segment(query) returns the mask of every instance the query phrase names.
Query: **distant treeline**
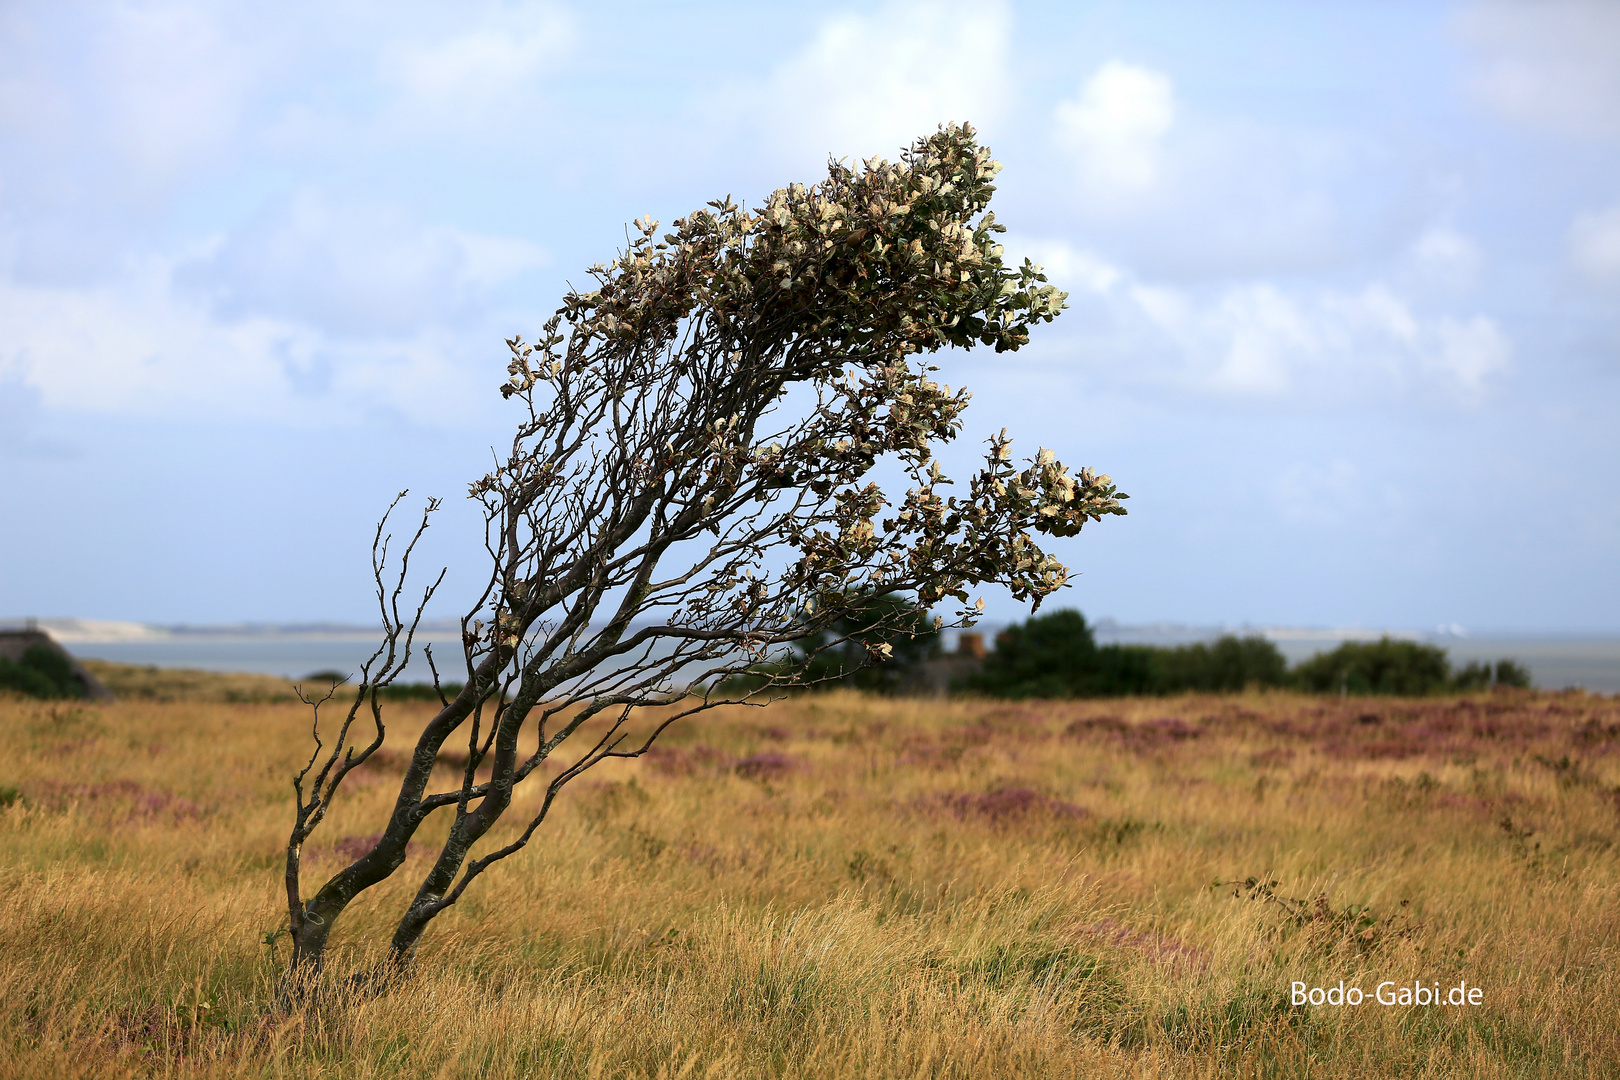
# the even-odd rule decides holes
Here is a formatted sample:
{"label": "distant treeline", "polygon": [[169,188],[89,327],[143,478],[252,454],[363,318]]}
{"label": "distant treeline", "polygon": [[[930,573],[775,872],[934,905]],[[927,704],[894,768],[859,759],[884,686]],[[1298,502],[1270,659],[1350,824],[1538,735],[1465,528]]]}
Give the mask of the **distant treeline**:
{"label": "distant treeline", "polygon": [[1333,693],[1418,695],[1483,689],[1493,685],[1529,687],[1529,672],[1513,660],[1504,659],[1493,665],[1472,662],[1455,672],[1443,648],[1386,637],[1374,642],[1347,642],[1292,669],[1276,645],[1262,636],[1224,636],[1212,642],[1168,647],[1128,644],[1098,645],[1081,612],[1067,609],[1035,617],[1002,631],[979,671],[958,677],[952,688],[1006,698],[1054,698],[1168,694],[1186,691],[1233,691],[1255,686]]}
{"label": "distant treeline", "polygon": [[[800,677],[808,690],[844,687],[894,694],[915,692],[930,684],[923,673],[943,658],[956,673],[950,681],[951,690],[1007,698],[1058,698],[1162,695],[1190,691],[1240,691],[1249,687],[1286,688],[1319,693],[1420,695],[1478,690],[1494,686],[1529,687],[1529,671],[1511,659],[1453,669],[1445,649],[1387,637],[1371,642],[1348,642],[1291,668],[1276,644],[1261,636],[1223,636],[1213,641],[1170,647],[1129,644],[1098,645],[1083,615],[1071,608],[1037,616],[1003,630],[981,664],[960,656],[944,659],[931,619],[900,596],[875,597],[864,610],[802,643]],[[759,665],[755,675],[732,678],[722,689],[733,692],[763,687],[767,675],[783,675],[786,665]],[[888,646],[889,661],[867,663],[876,646]]]}
{"label": "distant treeline", "polygon": [[[1006,698],[1058,698],[1162,695],[1190,691],[1236,691],[1251,687],[1286,688],[1319,693],[1422,695],[1530,685],[1529,671],[1510,658],[1486,665],[1474,661],[1455,671],[1445,651],[1439,647],[1385,637],[1373,642],[1348,642],[1290,668],[1275,644],[1262,636],[1223,636],[1211,642],[1168,647],[1128,644],[1098,645],[1081,612],[1066,609],[1035,617],[1002,631],[981,665],[952,679],[953,690]],[[813,689],[845,686],[883,693],[905,693],[915,688],[920,667],[941,657],[939,638],[925,612],[913,610],[899,596],[877,597],[865,612],[806,642],[804,676]],[[35,645],[18,662],[0,658],[0,689],[46,698],[81,697],[87,692],[64,653]],[[386,686],[379,695],[386,700],[438,701],[440,693],[429,682]],[[347,674],[322,670],[300,680],[307,686],[347,683]],[[765,667],[757,675],[734,678],[726,688],[730,692],[764,684]],[[889,644],[891,659],[881,664],[866,664],[871,645]],[[442,692],[453,700],[463,686],[446,682]]]}

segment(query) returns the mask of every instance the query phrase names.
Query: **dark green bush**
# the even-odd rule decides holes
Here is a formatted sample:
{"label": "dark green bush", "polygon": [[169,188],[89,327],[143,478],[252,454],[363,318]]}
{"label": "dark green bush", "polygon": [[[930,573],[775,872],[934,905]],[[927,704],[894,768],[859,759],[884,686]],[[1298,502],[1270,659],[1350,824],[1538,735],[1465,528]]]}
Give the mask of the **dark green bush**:
{"label": "dark green bush", "polygon": [[1302,663],[1295,671],[1295,678],[1302,689],[1317,692],[1340,692],[1354,694],[1424,695],[1445,690],[1451,686],[1450,664],[1445,650],[1435,646],[1393,639],[1386,636],[1375,642],[1347,642],[1332,651],[1319,654]]}
{"label": "dark green bush", "polygon": [[1090,669],[1073,682],[1074,691],[1068,696],[1085,697],[1105,697],[1159,692],[1163,676],[1160,654],[1165,651],[1148,646],[1115,644],[1095,647]]}
{"label": "dark green bush", "polygon": [[1152,690],[1162,693],[1190,690],[1213,691],[1239,691],[1251,685],[1274,687],[1286,685],[1289,679],[1286,660],[1276,645],[1266,638],[1256,635],[1240,638],[1227,634],[1210,643],[1197,643],[1165,649],[1154,649],[1155,675]]}
{"label": "dark green bush", "polygon": [[1510,658],[1503,658],[1497,662],[1495,672],[1494,685],[1524,689],[1530,689],[1532,684],[1529,670]]}
{"label": "dark green bush", "polygon": [[70,659],[59,650],[42,643],[31,644],[17,662],[0,657],[0,689],[16,691],[33,697],[46,699],[81,698],[86,696],[87,689],[80,677],[74,673]]}
{"label": "dark green bush", "polygon": [[[805,679],[820,685],[839,685],[890,693],[900,688],[915,665],[940,653],[939,636],[927,611],[898,593],[875,598],[848,617],[835,622],[829,632],[812,636],[802,646],[813,657],[805,667]],[[890,652],[886,659],[867,662],[874,647],[888,645]],[[829,648],[828,644],[844,637],[845,641]]]}
{"label": "dark green bush", "polygon": [[1504,658],[1493,665],[1472,660],[1451,678],[1451,689],[1462,691],[1486,689],[1494,686],[1522,688],[1529,688],[1531,684],[1529,671],[1514,660]]}
{"label": "dark green bush", "polygon": [[1250,685],[1281,686],[1287,682],[1287,663],[1275,645],[1263,638],[1225,636],[1211,643],[1199,643],[1170,648],[1122,644],[1098,646],[1081,613],[1066,608],[1006,629],[980,671],[959,681],[959,688],[1001,697],[1022,698],[1100,697],[1133,694],[1162,694],[1193,690],[1240,690]]}
{"label": "dark green bush", "polygon": [[[927,611],[899,593],[872,598],[847,617],[835,621],[829,629],[798,642],[800,675],[807,690],[849,687],[882,693],[902,691],[919,663],[940,654],[939,636]],[[784,676],[788,665],[759,665],[753,673],[731,677],[719,688],[723,693],[732,694],[761,689],[771,678]],[[889,656],[882,660],[873,655],[874,648],[887,644]]]}
{"label": "dark green bush", "polygon": [[1278,647],[1261,636],[1224,636],[1212,642],[1164,648],[1141,645],[1097,645],[1084,617],[1075,610],[1060,610],[1005,629],[979,672],[957,680],[957,689],[1010,698],[1095,697],[1199,691],[1238,691],[1250,686],[1277,687],[1292,685],[1308,691],[1415,695],[1501,686],[1529,687],[1529,672],[1509,658],[1492,665],[1471,663],[1454,676],[1443,648],[1385,637],[1377,642],[1350,642],[1305,661],[1291,673]]}
{"label": "dark green bush", "polygon": [[[1128,682],[1136,680],[1128,669],[1140,665],[1145,670],[1145,658],[1137,654],[1112,653],[1100,663],[1092,631],[1079,611],[1063,609],[1010,626],[1000,633],[981,670],[958,681],[959,688],[998,697],[1017,698],[1055,698],[1083,696],[1102,682]],[[1104,678],[1098,668],[1104,661],[1111,669]]]}
{"label": "dark green bush", "polygon": [[[953,689],[1006,698],[1063,698],[1166,694],[1190,691],[1232,692],[1251,687],[1294,687],[1313,692],[1416,695],[1502,686],[1529,687],[1529,672],[1510,658],[1492,665],[1472,662],[1454,675],[1443,648],[1385,637],[1375,642],[1348,642],[1331,651],[1314,656],[1290,672],[1282,652],[1266,637],[1225,635],[1213,641],[1170,647],[1127,644],[1098,645],[1082,613],[1064,608],[1005,628],[979,670],[955,680]],[[812,657],[805,674],[820,685],[845,685],[888,692],[904,688],[907,668],[938,652],[937,636],[929,631],[925,613],[914,609],[898,596],[877,600],[856,620],[846,620],[837,630],[850,640]],[[869,642],[891,642],[895,656],[889,663],[857,668]],[[825,636],[811,640],[812,652],[829,640]],[[896,628],[913,629],[918,635],[910,638]]]}

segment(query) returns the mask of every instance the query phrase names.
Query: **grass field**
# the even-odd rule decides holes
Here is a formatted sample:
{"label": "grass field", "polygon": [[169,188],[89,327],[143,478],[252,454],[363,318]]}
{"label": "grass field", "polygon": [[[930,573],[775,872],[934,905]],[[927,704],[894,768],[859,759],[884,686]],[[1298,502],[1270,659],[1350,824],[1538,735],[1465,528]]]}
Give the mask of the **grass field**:
{"label": "grass field", "polygon": [[[579,781],[531,848],[496,868],[429,931],[414,978],[387,995],[284,1017],[268,1011],[287,943],[263,943],[284,920],[277,875],[290,816],[289,777],[307,747],[308,711],[292,704],[196,699],[193,688],[105,706],[0,700],[0,1076],[579,1077],[1620,1076],[1620,766],[1620,698],[1522,693],[1416,700],[1309,698],[1285,694],[1057,703],[886,700],[833,693],[711,715],[678,729],[653,759],[601,768]],[[317,874],[377,831],[395,790],[386,770],[369,767],[310,846]],[[424,864],[420,855],[338,924],[336,969],[374,959]],[[1375,986],[1478,986],[1478,1005],[1377,1005]],[[1365,992],[1361,1006],[1293,1005],[1292,984],[1339,986]],[[428,712],[410,705],[394,708],[397,747]]]}

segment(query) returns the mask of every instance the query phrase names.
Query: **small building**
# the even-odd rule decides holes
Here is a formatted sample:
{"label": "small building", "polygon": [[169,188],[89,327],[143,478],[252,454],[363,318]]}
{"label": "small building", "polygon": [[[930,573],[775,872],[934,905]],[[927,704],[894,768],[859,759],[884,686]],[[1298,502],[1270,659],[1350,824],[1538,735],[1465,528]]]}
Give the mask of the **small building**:
{"label": "small building", "polygon": [[904,690],[923,696],[944,696],[950,692],[953,681],[975,673],[982,667],[986,656],[986,647],[981,633],[964,631],[958,634],[955,650],[926,659],[917,664],[902,685]]}

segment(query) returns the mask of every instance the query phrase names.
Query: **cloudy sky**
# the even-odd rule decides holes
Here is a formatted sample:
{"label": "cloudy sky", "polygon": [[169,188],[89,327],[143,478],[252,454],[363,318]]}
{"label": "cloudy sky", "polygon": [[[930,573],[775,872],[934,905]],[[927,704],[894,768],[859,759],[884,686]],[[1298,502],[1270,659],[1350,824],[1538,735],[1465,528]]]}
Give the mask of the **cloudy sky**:
{"label": "cloudy sky", "polygon": [[[1071,295],[1071,310],[1016,357],[962,352],[941,359],[947,381],[974,389],[963,450],[999,427],[1119,479],[1132,508],[1058,549],[1080,575],[1063,602],[1124,621],[1540,629],[1620,629],[1620,2],[1272,4],[1050,3],[649,4],[8,0],[0,20],[0,614],[171,621],[366,619],[369,530],[396,490],[449,497],[433,555],[451,563],[450,598],[475,577],[463,493],[515,421],[499,396],[504,336],[533,334],[565,286],[623,242],[625,223],[644,212],[667,221],[723,193],[754,201],[783,182],[815,180],[831,156],[887,155],[944,120],[971,120],[1005,165],[996,202],[1012,251],[1035,257]],[[1019,608],[992,594],[992,615],[1016,618]]]}

